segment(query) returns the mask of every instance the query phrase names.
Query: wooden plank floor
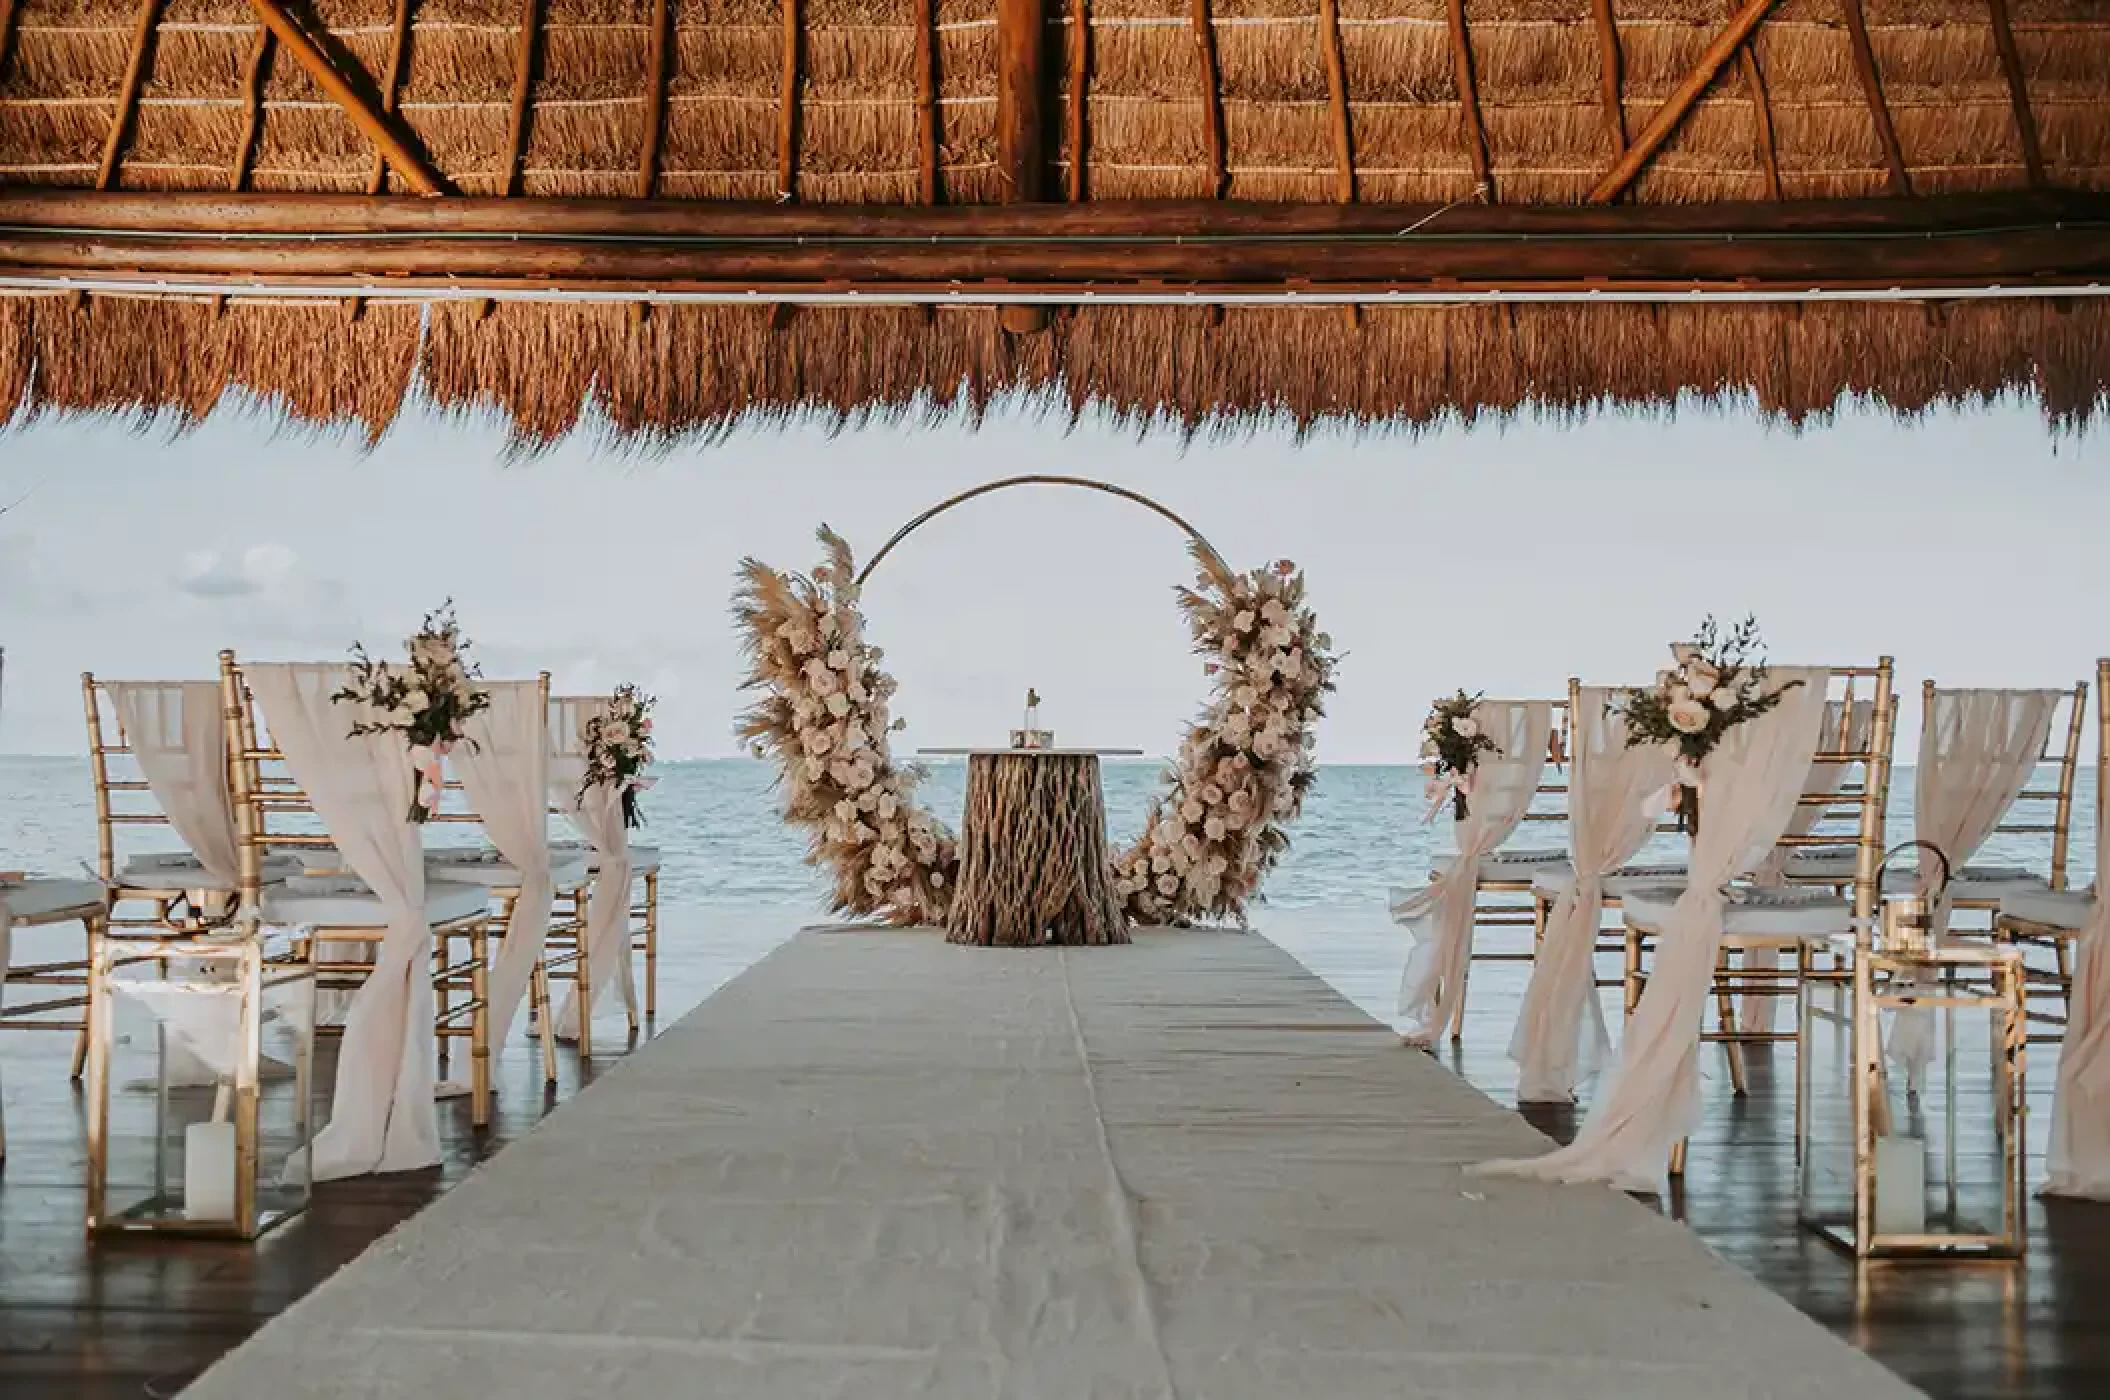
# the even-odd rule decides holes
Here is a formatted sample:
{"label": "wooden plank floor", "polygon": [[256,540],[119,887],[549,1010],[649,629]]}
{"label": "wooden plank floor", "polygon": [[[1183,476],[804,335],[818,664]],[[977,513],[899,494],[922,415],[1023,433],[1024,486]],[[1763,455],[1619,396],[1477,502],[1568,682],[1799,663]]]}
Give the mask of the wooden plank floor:
{"label": "wooden plank floor", "polygon": [[[469,1131],[464,1103],[442,1109],[448,1159],[433,1171],[322,1187],[309,1214],[256,1246],[86,1241],[81,1230],[85,1160],[81,1100],[65,1078],[68,1036],[10,1033],[0,1039],[5,1058],[9,1153],[0,1182],[0,1394],[11,1400],[110,1400],[175,1394],[188,1378],[466,1174],[483,1158],[531,1130],[554,1105],[593,1078],[566,1053],[557,1092],[546,1096],[525,1046],[499,1064],[500,1102],[494,1130],[481,1138]],[[2096,1400],[2110,1394],[2110,1206],[2032,1203],[2030,1257],[2020,1264],[1856,1266],[1794,1224],[1791,1102],[1786,1090],[1792,1057],[1754,1057],[1751,1095],[1736,1101],[1714,1075],[1684,1191],[1664,1204],[1718,1251],[1810,1314],[1941,1400]],[[1523,970],[1485,964],[1475,971],[1464,1045],[1442,1058],[1496,1099],[1510,1102],[1514,1071],[1505,1054]],[[678,920],[661,958],[661,1024],[670,1024],[760,952],[756,939],[683,938]],[[1555,1138],[1573,1133],[1573,1112],[1526,1115]],[[2040,1121],[2048,1108],[2049,1072],[2038,1070],[2033,1095]],[[606,1049],[622,1048],[619,1019],[596,1035]]]}

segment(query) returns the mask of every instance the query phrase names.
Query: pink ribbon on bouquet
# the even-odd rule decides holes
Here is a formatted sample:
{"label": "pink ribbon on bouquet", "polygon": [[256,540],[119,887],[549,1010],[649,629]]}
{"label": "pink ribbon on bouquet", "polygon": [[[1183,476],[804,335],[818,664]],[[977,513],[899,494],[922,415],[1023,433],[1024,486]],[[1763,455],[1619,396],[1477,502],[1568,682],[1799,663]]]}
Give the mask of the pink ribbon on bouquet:
{"label": "pink ribbon on bouquet", "polygon": [[444,787],[443,761],[451,751],[452,741],[442,741],[431,746],[413,745],[410,751],[410,760],[418,781],[416,804],[430,816],[438,815]]}
{"label": "pink ribbon on bouquet", "polygon": [[1468,772],[1440,777],[1431,774],[1425,787],[1425,796],[1431,800],[1431,804],[1424,818],[1424,825],[1432,823],[1454,795],[1461,795],[1469,799],[1473,789],[1472,773]]}

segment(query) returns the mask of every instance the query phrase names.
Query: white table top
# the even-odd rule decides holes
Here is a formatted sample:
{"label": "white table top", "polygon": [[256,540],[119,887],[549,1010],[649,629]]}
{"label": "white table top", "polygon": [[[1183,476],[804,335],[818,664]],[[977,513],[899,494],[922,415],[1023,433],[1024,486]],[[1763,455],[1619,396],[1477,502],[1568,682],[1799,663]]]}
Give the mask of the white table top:
{"label": "white table top", "polygon": [[1054,756],[1141,756],[1145,751],[1138,749],[1082,748],[1042,748],[980,747],[964,748],[937,747],[917,749],[918,756],[1024,756],[1031,757]]}

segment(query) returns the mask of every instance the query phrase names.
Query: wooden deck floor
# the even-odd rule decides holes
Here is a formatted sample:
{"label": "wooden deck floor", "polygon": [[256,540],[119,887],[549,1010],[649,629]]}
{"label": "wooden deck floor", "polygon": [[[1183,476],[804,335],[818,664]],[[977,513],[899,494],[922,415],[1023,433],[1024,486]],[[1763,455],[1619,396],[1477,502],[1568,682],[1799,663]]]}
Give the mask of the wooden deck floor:
{"label": "wooden deck floor", "polygon": [[[0,1392],[10,1400],[111,1400],[176,1394],[188,1378],[537,1122],[591,1076],[566,1056],[561,1086],[546,1097],[524,1047],[499,1065],[500,1105],[494,1130],[480,1139],[468,1129],[465,1104],[449,1105],[442,1114],[449,1156],[435,1171],[325,1186],[306,1216],[255,1246],[85,1241],[81,1229],[85,1151],[79,1093],[65,1084],[66,1036],[12,1033],[3,1038],[10,1151],[0,1181]],[[1751,1095],[1738,1101],[1713,1081],[1683,1193],[1664,1204],[1716,1249],[1808,1313],[1941,1400],[2092,1400],[2110,1394],[2110,1206],[2032,1203],[2030,1257],[2019,1264],[1856,1266],[1795,1225],[1787,1054],[1774,1065],[1755,1059]],[[1494,1097],[1509,1102],[1514,1072],[1505,1055],[1521,971],[1499,966],[1475,972],[1464,1047],[1443,1058]],[[676,933],[662,956],[661,1024],[669,1024],[734,973],[752,954],[685,942]],[[1572,1133],[1573,1113],[1527,1115],[1556,1138]],[[2035,1098],[2047,1108],[2048,1075],[2038,1074]],[[599,1035],[605,1045],[619,1040],[619,1021]]]}

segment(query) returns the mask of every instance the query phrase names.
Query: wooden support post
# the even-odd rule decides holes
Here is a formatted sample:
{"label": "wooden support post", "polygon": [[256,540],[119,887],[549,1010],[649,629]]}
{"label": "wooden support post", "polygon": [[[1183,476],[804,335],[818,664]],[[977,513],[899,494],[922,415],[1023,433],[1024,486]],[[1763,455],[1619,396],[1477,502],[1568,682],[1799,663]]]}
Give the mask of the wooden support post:
{"label": "wooden support post", "polygon": [[1601,98],[1616,155],[1623,154],[1629,146],[1623,100],[1623,59],[1611,0],[1592,0],[1601,58]]}
{"label": "wooden support post", "polygon": [[939,203],[938,76],[935,0],[915,0],[916,58],[917,136],[920,195],[924,204]]}
{"label": "wooden support post", "polygon": [[1228,177],[1225,131],[1218,60],[1210,0],[1191,0],[1191,16],[1198,53],[1204,108],[1204,137],[1209,176],[1209,197],[1224,198]]}
{"label": "wooden support post", "polygon": [[1763,21],[1777,0],[1747,0],[1731,21],[1711,42],[1697,65],[1686,75],[1652,117],[1641,134],[1600,180],[1589,196],[1592,203],[1609,203],[1622,194],[1675,132],[1719,72]]}
{"label": "wooden support post", "polygon": [[1322,52],[1327,79],[1331,122],[1336,158],[1335,197],[1339,203],[1352,203],[1357,199],[1356,175],[1349,94],[1341,36],[1338,0],[1320,0],[1319,23]]}
{"label": "wooden support post", "polygon": [[[2043,189],[2048,183],[2038,128],[2029,100],[2022,61],[2013,34],[2006,0],[1989,0],[1995,41],[2001,61],[2030,186]],[[0,36],[0,64],[4,64],[4,36]]]}
{"label": "wooden support post", "polygon": [[260,25],[254,40],[244,78],[245,126],[229,182],[230,192],[240,193],[247,187],[263,118],[263,94],[274,44],[271,32]]}
{"label": "wooden support post", "polygon": [[1070,202],[1081,202],[1086,198],[1088,149],[1087,116],[1090,82],[1090,0],[1071,0],[1071,19],[1069,39],[1068,171],[1067,195]]}
{"label": "wooden support post", "polygon": [[801,79],[801,32],[798,0],[782,0],[781,71],[779,101],[778,162],[778,202],[793,202],[797,197],[797,167],[799,132],[799,91]]}
{"label": "wooden support post", "polygon": [[1492,202],[1494,195],[1490,161],[1479,102],[1468,26],[1464,10],[1464,0],[1449,0],[1448,11],[1454,58],[1454,72],[1461,108],[1461,125],[1478,194]]}
{"label": "wooden support post", "polygon": [[1034,203],[1043,200],[1047,147],[1044,96],[1046,90],[1045,17],[1044,0],[997,0],[998,96],[998,162],[1005,203]]}
{"label": "wooden support post", "polygon": [[508,154],[502,193],[507,197],[517,197],[522,191],[524,173],[523,169],[532,119],[532,95],[541,35],[542,0],[521,0],[520,27],[516,45],[508,144]]}
{"label": "wooden support post", "polygon": [[[395,0],[391,44],[388,66],[381,89],[381,110],[385,117],[395,113],[407,64],[410,44],[413,0]],[[387,159],[377,148],[369,173],[367,192],[371,195],[383,193],[386,188]]]}
{"label": "wooden support post", "polygon": [[416,193],[431,196],[442,194],[442,184],[437,174],[409,146],[393,127],[351,84],[319,46],[303,30],[279,0],[249,0],[258,15],[298,64],[315,80],[329,98],[345,110],[359,130],[375,144]]}
{"label": "wooden support post", "polygon": [[1774,130],[1767,89],[1753,48],[1748,41],[1739,51],[1739,64],[1743,80],[1754,106],[1757,145],[1769,197],[1775,200],[1783,198]]}
{"label": "wooden support post", "polygon": [[0,77],[4,77],[11,54],[21,0],[0,0]]}
{"label": "wooden support post", "polygon": [[657,191],[672,43],[670,0],[654,0],[648,62],[644,145],[640,159],[639,197],[652,198]]}
{"label": "wooden support post", "polygon": [[156,24],[160,16],[161,0],[142,0],[137,13],[128,63],[104,144],[95,188],[108,189],[114,184],[125,144],[129,137],[140,95],[152,57]]}
{"label": "wooden support post", "polygon": [[1885,155],[1892,194],[1901,195],[1911,194],[1910,182],[1902,151],[1883,92],[1868,31],[1862,0],[1843,0],[1856,71]]}

